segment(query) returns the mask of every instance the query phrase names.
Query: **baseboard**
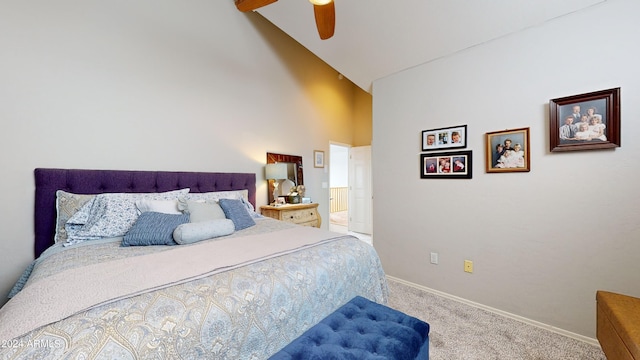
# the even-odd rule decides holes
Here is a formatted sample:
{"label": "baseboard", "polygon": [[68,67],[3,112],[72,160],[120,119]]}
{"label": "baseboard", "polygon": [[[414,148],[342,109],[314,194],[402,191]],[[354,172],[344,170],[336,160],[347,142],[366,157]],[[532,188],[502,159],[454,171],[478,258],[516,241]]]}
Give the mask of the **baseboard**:
{"label": "baseboard", "polygon": [[483,310],[508,318],[556,333],[580,341],[599,347],[600,345],[597,339],[592,338],[575,333],[530,319],[507,312],[481,304],[456,296],[420,285],[388,275],[386,277],[389,279],[417,289],[424,291]]}

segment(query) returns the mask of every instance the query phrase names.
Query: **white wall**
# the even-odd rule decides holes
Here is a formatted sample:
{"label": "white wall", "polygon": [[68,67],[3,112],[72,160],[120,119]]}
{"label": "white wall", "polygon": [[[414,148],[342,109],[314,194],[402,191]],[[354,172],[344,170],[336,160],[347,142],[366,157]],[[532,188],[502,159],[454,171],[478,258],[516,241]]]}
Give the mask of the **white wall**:
{"label": "white wall", "polygon": [[[388,274],[418,284],[590,338],[595,338],[595,291],[602,289],[640,296],[640,199],[637,181],[640,171],[640,123],[637,115],[640,111],[639,23],[640,2],[633,0],[610,0],[602,4],[408,70],[375,82],[373,89],[373,148],[374,222],[375,244]],[[614,150],[555,153],[549,151],[549,99],[606,89],[621,86],[622,102],[622,147]],[[421,130],[468,124],[468,148],[473,150],[473,180],[420,180],[419,175]],[[531,142],[531,173],[485,174],[484,137],[485,132],[530,126]],[[474,274],[463,273],[463,259],[474,260]],[[429,264],[429,254],[439,252],[440,265]]]}
{"label": "white wall", "polygon": [[0,14],[0,162],[0,185],[4,190],[0,207],[0,295],[5,294],[33,257],[33,168],[40,167],[198,171],[256,172],[258,181],[258,206],[268,202],[263,168],[267,151],[303,156],[305,181],[309,196],[320,205],[321,216],[328,219],[329,189],[323,189],[321,183],[329,181],[327,172],[313,167],[313,149],[329,151],[329,140],[351,143],[353,136],[352,114],[356,87],[348,81],[338,79],[338,73],[258,15],[238,13],[232,1],[86,1],[64,0],[53,2],[43,0],[27,1],[12,0],[3,2]]}

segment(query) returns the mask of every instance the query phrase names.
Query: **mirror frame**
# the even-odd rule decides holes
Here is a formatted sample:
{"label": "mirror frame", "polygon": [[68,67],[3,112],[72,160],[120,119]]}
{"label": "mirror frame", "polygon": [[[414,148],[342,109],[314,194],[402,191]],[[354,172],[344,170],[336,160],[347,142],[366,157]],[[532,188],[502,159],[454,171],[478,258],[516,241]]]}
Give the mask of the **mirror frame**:
{"label": "mirror frame", "polygon": [[[304,185],[303,176],[303,169],[302,156],[290,155],[274,153],[267,152],[266,156],[267,164],[284,162],[285,163],[294,163],[296,167],[297,173],[297,177],[298,181],[295,185]],[[272,204],[274,201],[273,195],[274,187],[274,181],[267,179],[268,183],[268,204]]]}

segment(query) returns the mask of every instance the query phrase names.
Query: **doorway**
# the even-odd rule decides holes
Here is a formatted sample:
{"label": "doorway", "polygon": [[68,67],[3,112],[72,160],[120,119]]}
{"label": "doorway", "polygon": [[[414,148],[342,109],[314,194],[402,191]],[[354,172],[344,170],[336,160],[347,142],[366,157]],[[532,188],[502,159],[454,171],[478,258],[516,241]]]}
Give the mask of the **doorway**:
{"label": "doorway", "polygon": [[330,184],[330,230],[342,233],[347,233],[349,229],[348,208],[348,185],[349,145],[330,144],[329,164]]}
{"label": "doorway", "polygon": [[353,147],[343,144],[331,143],[329,157],[330,193],[330,215],[329,230],[336,232],[352,234],[368,242],[372,240],[371,207],[371,169],[370,146],[358,147]]}

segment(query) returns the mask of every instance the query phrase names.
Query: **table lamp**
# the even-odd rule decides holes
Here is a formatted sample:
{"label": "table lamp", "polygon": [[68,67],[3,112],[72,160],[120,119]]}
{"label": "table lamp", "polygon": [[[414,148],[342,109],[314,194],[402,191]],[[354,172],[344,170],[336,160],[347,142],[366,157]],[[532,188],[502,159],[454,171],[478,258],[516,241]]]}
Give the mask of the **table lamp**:
{"label": "table lamp", "polygon": [[287,163],[273,163],[265,165],[265,174],[267,180],[274,180],[274,185],[273,198],[275,203],[278,196],[277,194],[278,190],[281,180],[286,179],[288,174],[287,167]]}

